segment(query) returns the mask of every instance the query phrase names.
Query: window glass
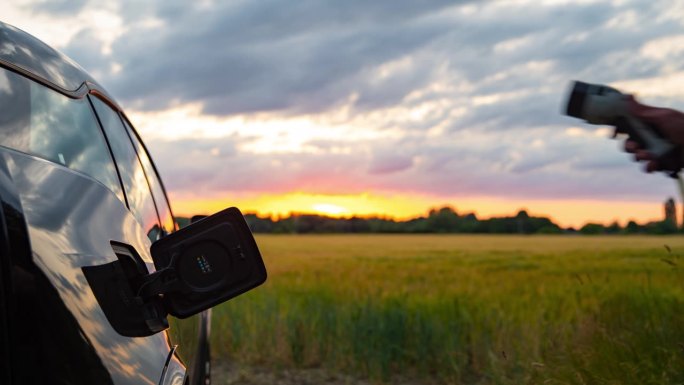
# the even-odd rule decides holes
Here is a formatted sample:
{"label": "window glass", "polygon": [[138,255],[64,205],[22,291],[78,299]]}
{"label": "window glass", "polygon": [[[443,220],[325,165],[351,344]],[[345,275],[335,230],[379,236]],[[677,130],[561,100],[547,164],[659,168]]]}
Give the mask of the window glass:
{"label": "window glass", "polygon": [[132,129],[128,122],[124,120],[124,123],[134,143],[151,187],[157,207],[164,234],[172,233],[175,229],[175,225],[168,201],[166,198],[161,182],[151,161],[144,147],[137,136]]}
{"label": "window glass", "polygon": [[159,231],[159,221],[152,196],[149,188],[147,179],[130,139],[117,112],[112,109],[98,98],[91,98],[93,104],[102,124],[110,144],[123,184],[130,210],[145,230],[152,241],[157,240]]}
{"label": "window glass", "polygon": [[123,202],[123,193],[109,149],[92,110],[86,99],[71,99],[48,88],[4,69],[0,69],[0,104],[3,108],[3,113],[0,119],[0,144],[24,152],[33,154],[82,172],[100,181],[118,196]]}

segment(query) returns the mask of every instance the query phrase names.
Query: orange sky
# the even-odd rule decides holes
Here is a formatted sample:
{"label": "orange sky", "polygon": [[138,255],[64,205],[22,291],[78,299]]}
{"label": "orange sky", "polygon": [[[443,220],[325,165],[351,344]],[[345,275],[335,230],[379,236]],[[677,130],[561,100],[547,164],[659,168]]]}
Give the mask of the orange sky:
{"label": "orange sky", "polygon": [[432,197],[416,195],[406,195],[384,196],[370,193],[351,195],[329,195],[295,192],[286,194],[274,195],[240,196],[209,200],[194,198],[172,197],[174,211],[177,216],[188,216],[200,213],[209,214],[230,206],[236,206],[244,212],[255,212],[261,215],[286,216],[292,212],[305,213],[314,213],[339,217],[380,215],[403,219],[426,215],[430,208],[448,205],[455,207],[459,213],[475,212],[481,218],[514,214],[520,209],[526,209],[531,215],[548,216],[561,226],[579,227],[589,221],[609,224],[617,219],[624,226],[628,220],[634,219],[640,222],[660,219],[664,215],[661,203],[617,201],[581,200],[512,200],[485,197],[471,198],[456,198],[440,201]]}

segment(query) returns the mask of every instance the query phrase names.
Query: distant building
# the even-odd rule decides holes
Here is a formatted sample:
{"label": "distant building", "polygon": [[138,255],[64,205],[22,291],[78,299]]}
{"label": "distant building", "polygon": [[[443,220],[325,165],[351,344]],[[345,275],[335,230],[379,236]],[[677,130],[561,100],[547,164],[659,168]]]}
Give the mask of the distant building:
{"label": "distant building", "polygon": [[664,202],[664,212],[665,216],[664,221],[670,223],[676,227],[678,227],[677,214],[677,210],[675,201],[671,198],[670,198]]}

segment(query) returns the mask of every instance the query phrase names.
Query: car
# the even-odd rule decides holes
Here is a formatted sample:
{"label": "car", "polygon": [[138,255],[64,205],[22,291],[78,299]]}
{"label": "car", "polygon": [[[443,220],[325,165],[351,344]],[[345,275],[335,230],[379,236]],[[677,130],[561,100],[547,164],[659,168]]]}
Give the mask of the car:
{"label": "car", "polygon": [[210,384],[211,376],[209,344],[211,307],[257,286],[266,281],[266,271],[257,246],[239,210],[233,207],[179,229],[162,181],[149,152],[123,110],[107,91],[72,60],[20,29],[0,21],[0,384]]}

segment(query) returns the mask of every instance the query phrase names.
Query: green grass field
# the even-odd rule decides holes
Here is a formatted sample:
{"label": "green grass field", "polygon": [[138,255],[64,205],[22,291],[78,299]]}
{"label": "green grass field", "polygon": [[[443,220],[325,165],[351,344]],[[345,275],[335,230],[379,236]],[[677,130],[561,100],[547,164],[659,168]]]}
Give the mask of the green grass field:
{"label": "green grass field", "polygon": [[625,237],[445,235],[334,235],[294,236],[258,235],[257,239],[270,275],[266,285],[213,309],[212,349],[215,358],[277,368],[320,367],[386,384],[407,379],[418,383],[515,384],[684,384],[684,257],[684,236],[662,237]]}

